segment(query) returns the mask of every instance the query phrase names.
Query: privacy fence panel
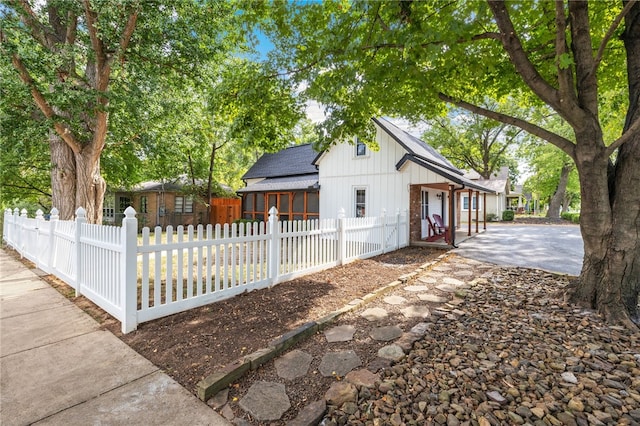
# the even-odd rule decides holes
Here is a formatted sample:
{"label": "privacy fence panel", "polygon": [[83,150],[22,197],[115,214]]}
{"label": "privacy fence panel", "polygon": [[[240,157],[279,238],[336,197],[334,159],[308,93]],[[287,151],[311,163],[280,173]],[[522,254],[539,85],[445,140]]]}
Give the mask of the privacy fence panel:
{"label": "privacy fence panel", "polygon": [[215,225],[182,226],[150,229],[145,227],[139,235],[135,210],[130,207],[125,210],[121,227],[86,224],[84,208],[78,209],[74,221],[59,221],[57,209],[53,209],[47,221],[40,210],[34,219],[27,218],[27,211],[9,210],[4,212],[3,240],[43,270],[60,278],[76,290],[76,295],[84,295],[121,322],[124,334],[134,330],[139,323],[166,316],[276,284],[295,277],[400,248],[408,244],[407,213],[368,218],[344,218],[343,213],[336,219],[296,221],[279,221],[277,209],[271,208],[268,222]]}

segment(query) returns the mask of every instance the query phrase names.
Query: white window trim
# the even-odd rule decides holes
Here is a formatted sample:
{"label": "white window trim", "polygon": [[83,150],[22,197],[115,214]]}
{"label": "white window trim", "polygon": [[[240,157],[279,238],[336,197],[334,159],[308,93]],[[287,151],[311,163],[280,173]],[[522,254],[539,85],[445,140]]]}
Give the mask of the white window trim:
{"label": "white window trim", "polygon": [[[476,199],[477,201],[476,202],[478,207],[477,211],[481,211],[483,210],[482,199],[481,197],[477,196],[474,194],[471,199]],[[468,194],[463,194],[461,200],[461,211],[469,211],[469,208],[465,208],[464,205],[464,200],[469,198]],[[468,203],[469,206],[473,207],[473,206],[472,202],[471,204]],[[476,210],[472,208],[471,211],[476,211]]]}
{"label": "white window trim", "polygon": [[[360,142],[359,138],[358,137],[354,137],[354,144],[355,142],[354,148],[353,155],[355,159],[359,159],[366,158],[369,156],[369,150],[367,146],[364,142]],[[358,155],[358,146],[359,144],[363,146],[365,151],[363,155]]]}
{"label": "white window trim", "polygon": [[352,199],[353,217],[357,217],[357,190],[365,190],[365,200],[364,204],[365,212],[364,216],[360,217],[367,217],[367,213],[369,210],[369,191],[368,186],[354,186],[352,190]]}

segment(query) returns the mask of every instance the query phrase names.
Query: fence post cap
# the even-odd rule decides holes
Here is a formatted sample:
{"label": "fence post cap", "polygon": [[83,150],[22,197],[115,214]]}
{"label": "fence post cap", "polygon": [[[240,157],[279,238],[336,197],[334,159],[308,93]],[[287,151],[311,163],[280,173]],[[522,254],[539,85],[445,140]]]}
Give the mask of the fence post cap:
{"label": "fence post cap", "polygon": [[36,218],[38,219],[42,219],[43,217],[43,211],[40,209],[39,208],[36,212]]}
{"label": "fence post cap", "polygon": [[20,212],[20,215],[24,217],[26,217],[28,212],[27,211],[24,207]]}
{"label": "fence post cap", "polygon": [[124,211],[124,215],[128,218],[130,218],[135,217],[136,213],[135,209],[131,206],[128,206]]}
{"label": "fence post cap", "polygon": [[83,207],[79,207],[76,211],[75,213],[77,218],[86,218],[86,211]]}
{"label": "fence post cap", "polygon": [[55,215],[59,215],[59,210],[55,207],[53,207],[50,212],[50,213],[52,216]]}
{"label": "fence post cap", "polygon": [[344,218],[346,217],[346,213],[344,208],[340,208],[338,212],[338,218]]}
{"label": "fence post cap", "polygon": [[383,216],[386,216],[387,211],[386,208],[383,208],[381,212],[382,217]]}
{"label": "fence post cap", "polygon": [[269,215],[277,215],[278,213],[277,207],[273,206],[269,209],[269,212],[268,210]]}

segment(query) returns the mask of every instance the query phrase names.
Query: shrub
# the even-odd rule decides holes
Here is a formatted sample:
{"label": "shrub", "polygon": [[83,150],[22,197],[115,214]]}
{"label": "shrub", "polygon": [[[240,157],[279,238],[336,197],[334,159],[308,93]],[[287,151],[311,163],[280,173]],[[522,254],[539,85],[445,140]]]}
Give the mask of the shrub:
{"label": "shrub", "polygon": [[510,210],[506,210],[502,212],[502,220],[505,221],[513,221],[515,216],[515,215],[514,211]]}
{"label": "shrub", "polygon": [[486,218],[487,221],[492,222],[497,220],[497,215],[493,213],[487,213]]}
{"label": "shrub", "polygon": [[580,223],[580,213],[578,212],[566,212],[561,214],[561,218],[570,222],[578,224]]}

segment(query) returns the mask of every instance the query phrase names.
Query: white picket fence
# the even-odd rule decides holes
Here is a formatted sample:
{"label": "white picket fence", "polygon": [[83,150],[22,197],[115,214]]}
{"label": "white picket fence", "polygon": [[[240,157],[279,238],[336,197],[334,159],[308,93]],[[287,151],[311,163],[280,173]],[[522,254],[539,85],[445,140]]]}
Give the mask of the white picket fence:
{"label": "white picket fence", "polygon": [[84,209],[79,208],[73,221],[59,221],[57,209],[53,208],[47,221],[39,210],[34,218],[28,218],[26,210],[6,210],[4,214],[3,240],[46,273],[53,274],[74,288],[77,296],[84,295],[121,322],[123,334],[135,330],[137,324],[225,299],[241,293],[270,286],[302,275],[395,250],[408,245],[408,226],[406,213],[370,218],[345,218],[343,210],[336,219],[297,221],[278,221],[278,211],[272,208],[267,222],[228,225],[184,226],[150,229],[145,227],[139,236],[135,209],[128,207],[121,227],[87,224]]}

